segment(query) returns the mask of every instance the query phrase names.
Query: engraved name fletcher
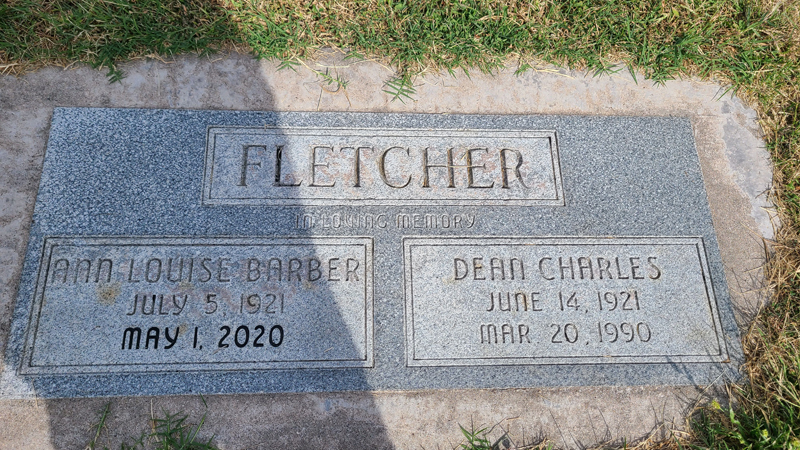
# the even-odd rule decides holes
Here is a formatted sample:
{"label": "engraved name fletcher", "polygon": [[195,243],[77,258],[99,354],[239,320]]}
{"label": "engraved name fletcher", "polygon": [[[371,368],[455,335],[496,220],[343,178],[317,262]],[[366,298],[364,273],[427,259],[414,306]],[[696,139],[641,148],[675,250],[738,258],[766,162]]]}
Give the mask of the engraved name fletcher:
{"label": "engraved name fletcher", "polygon": [[366,204],[443,204],[497,201],[513,204],[563,204],[559,166],[554,132],[489,131],[485,133],[458,131],[438,132],[419,130],[360,130],[326,129],[305,130],[293,129],[282,130],[212,127],[209,131],[204,196],[205,203],[259,203],[265,199],[291,205],[294,199],[304,199],[303,204],[347,203]]}
{"label": "engraved name fletcher", "polygon": [[[241,151],[241,163],[237,186],[248,187],[248,173],[272,166],[272,187],[298,187],[305,183],[309,186],[325,188],[337,186],[337,177],[331,173],[334,167],[349,168],[350,173],[345,178],[349,187],[358,188],[367,187],[370,183],[379,182],[390,188],[399,189],[408,187],[413,181],[423,188],[431,188],[433,170],[441,171],[437,180],[448,188],[487,189],[493,188],[510,189],[515,182],[522,188],[528,188],[521,170],[524,162],[523,154],[518,149],[481,147],[461,149],[450,148],[443,150],[428,148],[415,148],[396,145],[383,149],[370,146],[336,145],[313,145],[306,150],[307,162],[294,170],[286,170],[283,161],[285,145],[275,145],[271,148],[258,144],[243,144]],[[364,179],[361,174],[365,169],[377,172],[379,179]],[[435,164],[434,159],[442,160]],[[408,170],[409,166],[417,170]]]}

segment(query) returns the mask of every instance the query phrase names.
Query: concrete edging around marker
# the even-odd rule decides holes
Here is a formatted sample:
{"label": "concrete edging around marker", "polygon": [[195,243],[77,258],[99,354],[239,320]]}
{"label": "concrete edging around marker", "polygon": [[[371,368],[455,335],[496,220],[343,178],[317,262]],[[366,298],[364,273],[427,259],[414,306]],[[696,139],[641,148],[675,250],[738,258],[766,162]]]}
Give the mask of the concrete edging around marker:
{"label": "concrete edging around marker", "polygon": [[[303,111],[337,111],[492,114],[543,114],[681,116],[690,119],[731,296],[742,325],[765,297],[760,269],[763,259],[761,238],[772,238],[764,192],[770,188],[771,172],[768,156],[760,140],[754,113],[736,98],[722,97],[718,85],[688,81],[669,82],[661,88],[642,80],[636,85],[628,75],[593,78],[574,72],[550,69],[514,76],[511,68],[493,76],[431,75],[418,80],[416,100],[408,103],[391,102],[381,88],[391,73],[377,64],[344,62],[335,56],[323,62],[351,81],[348,90],[330,94],[312,72],[278,72],[276,64],[255,61],[246,56],[232,55],[215,62],[186,56],[170,64],[143,60],[126,65],[127,79],[109,86],[102,73],[83,68],[66,72],[50,68],[19,78],[0,78],[0,166],[0,172],[10,174],[0,180],[0,195],[3,203],[0,236],[3,265],[0,271],[0,345],[4,347],[21,268],[53,107],[66,106]],[[600,387],[497,390],[307,394],[212,397],[209,415],[213,420],[208,432],[216,432],[219,441],[232,446],[254,446],[262,440],[297,446],[323,436],[344,440],[336,425],[355,421],[363,425],[359,438],[366,446],[412,448],[459,440],[458,423],[467,424],[470,419],[490,425],[511,417],[519,417],[510,427],[515,440],[541,433],[560,445],[572,447],[612,439],[638,439],[651,431],[664,419],[679,424],[703,390],[692,387]],[[81,437],[74,434],[70,417],[97,404],[97,399],[41,400],[38,407],[23,400],[0,400],[0,415],[12,418],[0,430],[0,440],[16,443],[15,431],[33,422],[38,424],[29,442],[63,448],[79,445]],[[244,401],[253,410],[264,411],[280,407],[283,413],[255,438],[243,437],[253,424],[237,423],[236,405]],[[118,417],[142,415],[142,399],[119,399]],[[198,407],[193,399],[182,397],[159,397],[156,402],[169,409]],[[289,439],[299,418],[318,425],[318,430]],[[112,423],[130,431],[136,428],[120,419]]]}

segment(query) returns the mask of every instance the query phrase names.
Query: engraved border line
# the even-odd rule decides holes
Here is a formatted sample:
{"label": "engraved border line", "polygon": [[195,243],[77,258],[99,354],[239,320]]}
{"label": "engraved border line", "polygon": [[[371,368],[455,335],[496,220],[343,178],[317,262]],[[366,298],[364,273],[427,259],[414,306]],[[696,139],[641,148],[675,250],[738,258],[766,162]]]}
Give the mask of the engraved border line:
{"label": "engraved border line", "polygon": [[[702,236],[543,236],[539,237],[529,236],[472,236],[466,237],[448,236],[444,237],[424,236],[403,236],[403,247],[409,249],[408,263],[412,263],[411,251],[412,247],[449,247],[472,246],[479,247],[502,246],[557,245],[579,246],[584,245],[624,245],[647,246],[686,245],[694,247],[698,251],[698,244],[704,248]],[[707,304],[711,317],[718,350],[718,354],[674,354],[652,355],[613,355],[614,359],[625,359],[621,361],[597,362],[571,362],[586,365],[629,364],[644,364],[699,363],[704,364],[721,362],[716,360],[692,361],[669,361],[670,358],[698,358],[721,357],[728,354],[727,347],[721,335],[721,330],[718,326],[719,320],[719,311],[716,296],[708,288],[709,267],[706,259],[698,253],[698,259],[704,283]],[[479,361],[509,361],[505,365],[521,365],[514,360],[526,360],[532,362],[522,365],[547,365],[570,364],[558,362],[546,362],[555,359],[561,360],[568,359],[595,360],[606,356],[525,356],[519,357],[511,356],[468,358],[417,358],[416,353],[414,329],[406,333],[406,340],[413,339],[410,355],[407,351],[407,364],[416,360],[423,364],[413,364],[412,367],[438,367],[484,365]],[[406,320],[413,328],[413,271],[410,266],[406,270],[412,272],[408,278],[409,292],[406,298],[410,300],[411,317]],[[587,243],[572,243],[530,244],[523,241],[558,241],[561,240],[583,240]],[[621,243],[612,241],[617,240],[640,241],[649,239],[663,241],[657,243],[633,242]],[[429,361],[457,362],[455,364],[424,364]],[[416,244],[409,242],[414,240],[435,242],[430,244]],[[640,359],[659,359],[648,361],[626,361],[633,358]],[[484,243],[487,239],[502,242],[494,244]],[[409,303],[405,309],[409,312]]]}
{"label": "engraved border line", "polygon": [[[215,371],[236,370],[236,366],[244,366],[248,370],[345,369],[357,369],[374,367],[374,327],[369,326],[369,313],[372,312],[374,321],[374,301],[370,284],[374,284],[374,275],[365,270],[364,309],[365,331],[364,358],[360,359],[289,360],[214,362],[193,362],[183,363],[169,362],[105,364],[56,364],[34,365],[33,360],[36,339],[43,307],[43,298],[46,285],[40,283],[42,274],[47,279],[54,249],[59,246],[90,247],[116,246],[121,247],[141,247],[162,246],[166,247],[199,246],[213,247],[234,246],[292,246],[292,241],[305,242],[312,247],[333,247],[345,245],[362,247],[367,258],[367,246],[373,247],[373,238],[368,236],[210,236],[197,237],[175,236],[48,236],[44,237],[42,252],[47,259],[47,264],[40,264],[32,306],[36,313],[30,316],[29,322],[35,321],[33,328],[29,324],[24,351],[26,357],[22,358],[17,373],[32,374],[84,374],[99,373],[94,371],[66,372],[62,370],[37,370],[35,369],[86,368],[156,366],[162,366],[179,364],[201,367],[178,372]],[[348,362],[363,363],[356,365],[331,367],[324,364],[331,362]],[[130,371],[116,371],[116,373],[151,373],[163,371],[132,370]],[[207,364],[228,366],[220,369],[202,369]],[[296,363],[319,363],[306,367],[298,367]],[[184,243],[163,243],[164,240],[180,240]],[[364,259],[370,268],[374,267],[373,261]],[[253,243],[233,243],[236,241],[250,241]],[[262,367],[266,364],[270,364],[279,367]],[[373,333],[366,332],[367,328],[372,328]],[[225,243],[215,242],[219,240],[230,241]],[[31,345],[26,345],[31,337]]]}
{"label": "engraved border line", "polygon": [[[390,128],[317,127],[267,126],[262,127],[213,125],[208,125],[207,130],[201,205],[206,206],[231,205],[244,204],[248,205],[269,206],[253,202],[257,200],[272,200],[276,206],[319,206],[317,202],[339,205],[370,205],[409,206],[434,203],[438,206],[506,205],[511,206],[566,206],[563,194],[563,178],[558,148],[557,129],[530,130],[516,129],[456,129],[444,128],[435,130],[420,128],[406,128],[402,129]],[[491,138],[509,137],[519,139],[533,138],[548,139],[550,158],[550,172],[553,176],[554,197],[543,197],[519,199],[497,199],[493,200],[468,198],[456,199],[420,199],[416,200],[363,198],[345,200],[339,197],[300,197],[284,199],[269,197],[212,197],[213,169],[216,159],[216,136],[223,133],[237,135],[265,135],[290,134],[294,136],[317,136],[323,131],[344,131],[338,135],[374,137],[369,131],[382,132],[379,137],[408,137],[410,133],[415,137],[473,137],[477,133],[492,134]],[[508,136],[515,132],[520,136]],[[210,137],[213,133],[213,147]]]}

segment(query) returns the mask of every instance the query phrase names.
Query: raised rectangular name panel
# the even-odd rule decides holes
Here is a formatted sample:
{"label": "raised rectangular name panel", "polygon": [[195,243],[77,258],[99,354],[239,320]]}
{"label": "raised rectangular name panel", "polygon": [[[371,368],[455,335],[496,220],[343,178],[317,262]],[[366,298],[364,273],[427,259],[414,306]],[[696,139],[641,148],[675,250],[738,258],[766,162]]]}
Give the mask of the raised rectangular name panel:
{"label": "raised rectangular name panel", "polygon": [[34,305],[35,316],[22,369],[22,373],[64,373],[183,371],[248,369],[370,367],[372,363],[372,241],[367,238],[151,238],[119,237],[111,238],[46,238]]}
{"label": "raised rectangular name panel", "polygon": [[204,203],[210,205],[238,204],[257,205],[473,205],[500,204],[527,206],[564,204],[555,131],[487,130],[462,130],[335,128],[291,128],[210,127],[208,131],[203,196]]}
{"label": "raised rectangular name panel", "polygon": [[742,353],[689,119],[670,117],[618,117],[379,114],[55,108],[0,381],[0,396],[38,395],[48,397],[275,392],[504,388],[589,385],[708,384],[738,379]]}
{"label": "raised rectangular name panel", "polygon": [[415,238],[404,239],[406,300],[406,345],[408,364],[414,366],[558,364],[601,364],[693,362],[720,362],[728,359],[713,291],[711,287],[703,242],[698,238]]}

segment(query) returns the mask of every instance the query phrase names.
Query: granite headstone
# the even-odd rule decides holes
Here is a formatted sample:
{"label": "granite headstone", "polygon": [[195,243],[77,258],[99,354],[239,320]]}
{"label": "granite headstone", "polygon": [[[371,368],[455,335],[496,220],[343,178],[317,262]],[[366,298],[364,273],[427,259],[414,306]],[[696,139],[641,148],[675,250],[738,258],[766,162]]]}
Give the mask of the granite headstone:
{"label": "granite headstone", "polygon": [[707,384],[736,380],[742,353],[689,120],[675,117],[608,117],[369,114],[55,108],[6,358],[6,376],[33,387],[41,396],[68,396],[530,387],[586,385]]}

